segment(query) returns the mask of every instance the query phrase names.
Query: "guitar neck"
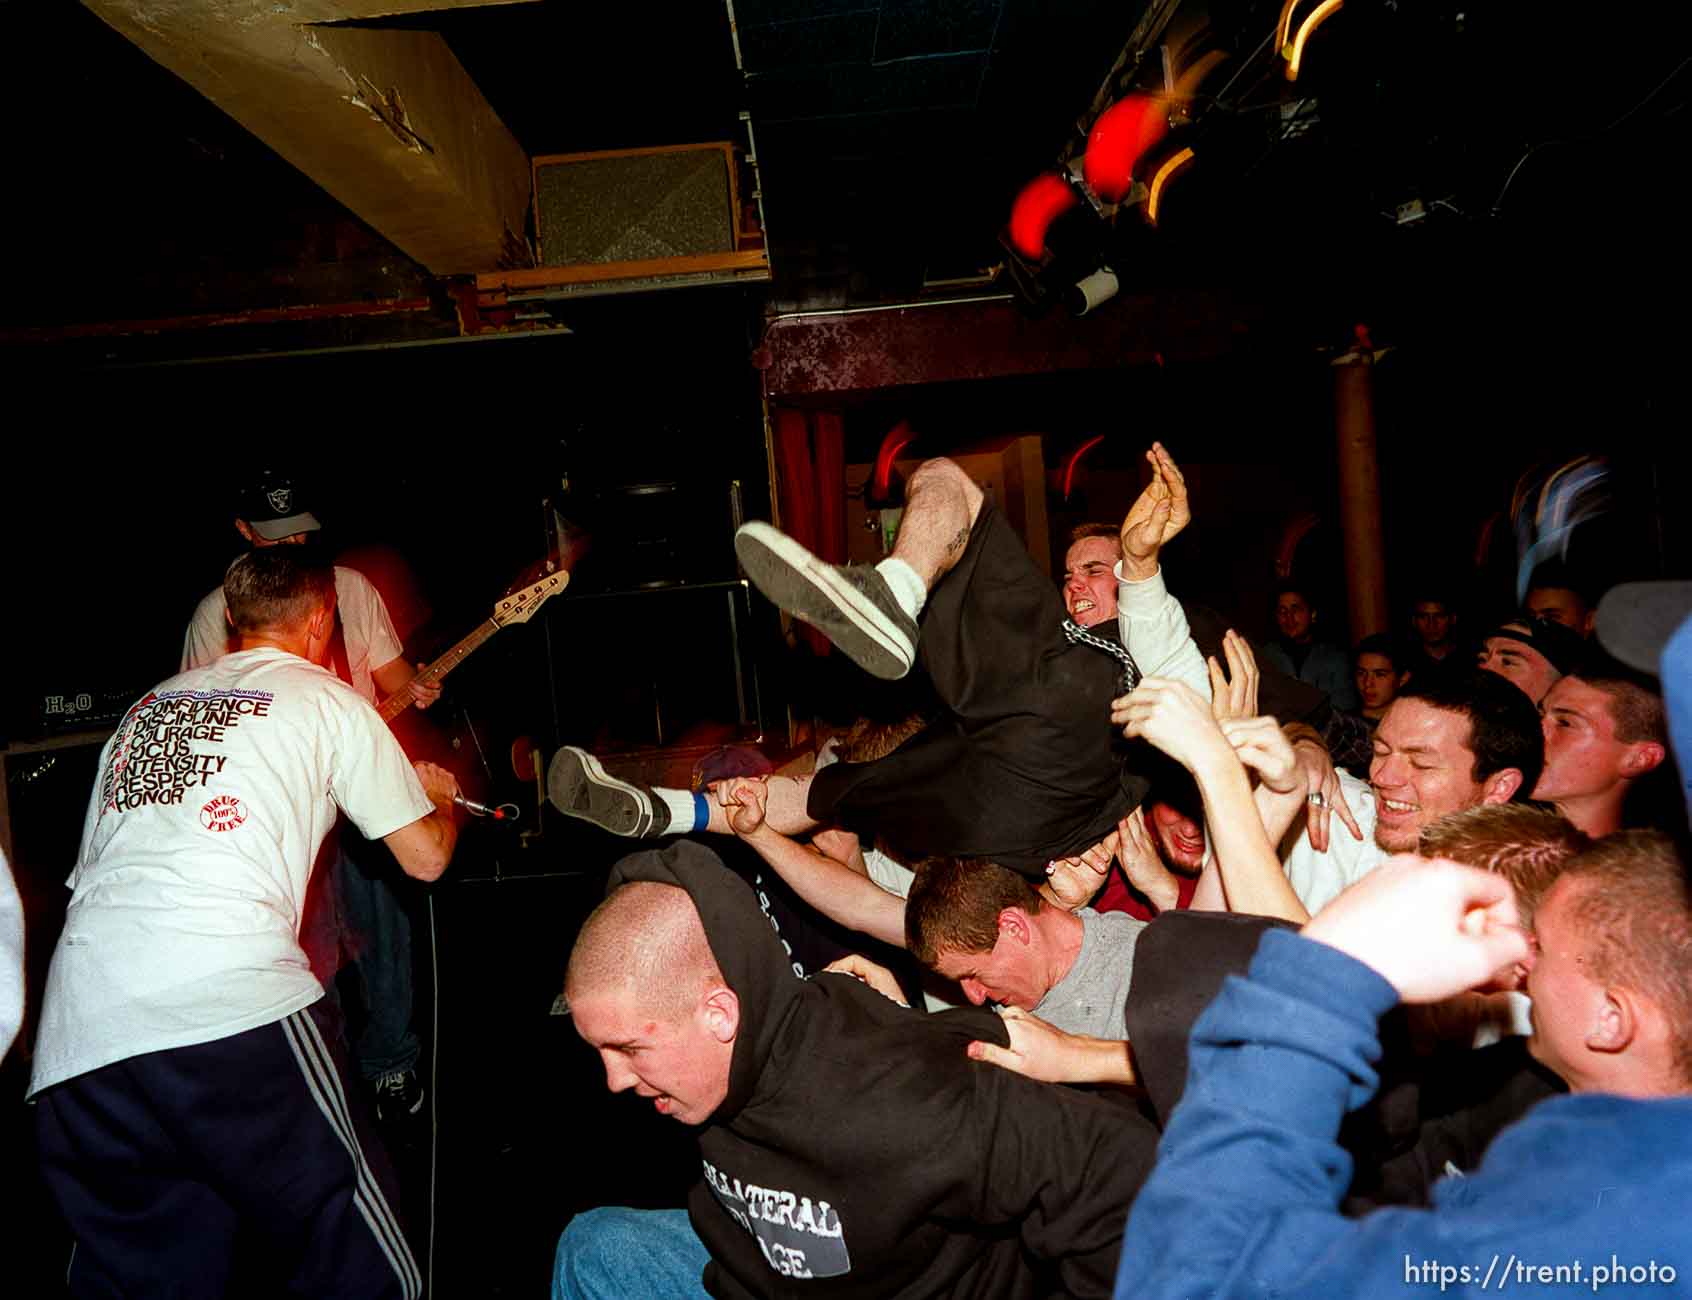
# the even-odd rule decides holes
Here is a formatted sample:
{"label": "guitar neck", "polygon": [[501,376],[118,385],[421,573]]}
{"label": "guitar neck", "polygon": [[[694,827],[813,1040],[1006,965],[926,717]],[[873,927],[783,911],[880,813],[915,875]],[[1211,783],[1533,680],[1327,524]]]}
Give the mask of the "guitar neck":
{"label": "guitar neck", "polygon": [[413,703],[409,688],[412,682],[420,681],[430,685],[435,685],[502,627],[495,619],[490,618],[421,670],[403,687],[387,698],[377,708],[384,721],[391,723]]}

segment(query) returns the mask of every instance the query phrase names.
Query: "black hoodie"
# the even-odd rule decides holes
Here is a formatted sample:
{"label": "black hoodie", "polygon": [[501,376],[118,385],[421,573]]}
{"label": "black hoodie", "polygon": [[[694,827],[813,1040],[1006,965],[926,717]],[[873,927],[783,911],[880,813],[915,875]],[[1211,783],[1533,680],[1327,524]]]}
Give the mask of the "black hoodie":
{"label": "black hoodie", "polygon": [[849,976],[797,979],[748,887],[700,843],[682,841],[623,859],[612,871],[609,887],[637,879],[680,885],[692,895],[720,969],[740,1000],[740,1019],[726,1098],[698,1132],[705,1179],[689,1195],[690,1220],[712,1256],[703,1281],[714,1296],[979,1297],[1110,1296],[1128,1205],[1154,1162],[1158,1133],[1138,1112],[1107,1099],[1033,1081],[966,1057],[970,1040],[1007,1041],[999,1017],[972,1007],[929,1017],[900,1007]]}

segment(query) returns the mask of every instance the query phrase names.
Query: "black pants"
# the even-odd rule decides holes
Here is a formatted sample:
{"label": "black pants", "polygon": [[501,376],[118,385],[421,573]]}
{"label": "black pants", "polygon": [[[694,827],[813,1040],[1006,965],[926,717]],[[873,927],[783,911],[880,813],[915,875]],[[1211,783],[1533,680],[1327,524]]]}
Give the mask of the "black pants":
{"label": "black pants", "polygon": [[58,1084],[38,1096],[38,1131],[43,1173],[76,1239],[67,1283],[73,1296],[195,1300],[225,1295],[237,1236],[264,1251],[266,1270],[296,1294],[327,1297],[419,1297],[422,1278],[398,1222],[396,1187],[380,1147],[350,1111],[346,1083],[350,1075],[318,1026],[314,1006],[272,1024],[216,1041],[132,1057]]}
{"label": "black pants", "polygon": [[1104,651],[1069,643],[1061,631],[1066,612],[1054,583],[1036,569],[1021,541],[990,501],[985,501],[958,564],[932,590],[920,626],[919,656],[947,713],[891,754],[869,763],[834,763],[812,778],[808,813],[866,835],[881,833],[901,856],[983,856],[1039,881],[1051,859],[1071,855],[1100,841],[1143,797],[1148,783],[1124,769],[1120,737],[1109,721],[1109,701],[1118,693],[1120,664]]}

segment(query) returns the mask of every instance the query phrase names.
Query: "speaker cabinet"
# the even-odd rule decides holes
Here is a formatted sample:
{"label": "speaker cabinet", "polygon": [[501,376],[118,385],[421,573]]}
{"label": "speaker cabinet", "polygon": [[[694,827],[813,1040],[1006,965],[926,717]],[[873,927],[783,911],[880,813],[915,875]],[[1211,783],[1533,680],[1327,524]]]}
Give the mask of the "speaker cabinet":
{"label": "speaker cabinet", "polygon": [[758,213],[756,167],[750,153],[738,154],[730,141],[649,148],[538,156],[533,161],[533,217],[538,266],[479,274],[476,287],[489,305],[503,305],[499,295],[561,297],[646,290],[688,284],[770,280],[770,263]]}

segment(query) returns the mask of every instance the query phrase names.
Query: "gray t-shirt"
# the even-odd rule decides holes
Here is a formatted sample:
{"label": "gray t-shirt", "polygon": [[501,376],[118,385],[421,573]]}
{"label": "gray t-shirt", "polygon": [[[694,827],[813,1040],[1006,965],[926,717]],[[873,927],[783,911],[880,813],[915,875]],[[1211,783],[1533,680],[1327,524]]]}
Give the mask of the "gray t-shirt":
{"label": "gray t-shirt", "polygon": [[1133,954],[1139,936],[1147,923],[1120,912],[1099,913],[1088,907],[1075,912],[1083,927],[1081,949],[1070,971],[1033,1010],[1034,1014],[1066,1032],[1113,1040],[1126,1039],[1125,1005],[1131,979]]}

